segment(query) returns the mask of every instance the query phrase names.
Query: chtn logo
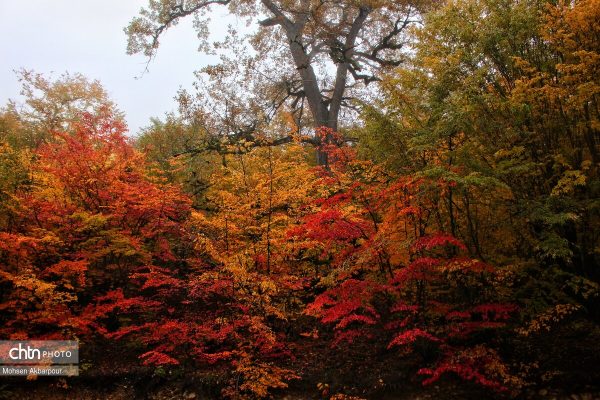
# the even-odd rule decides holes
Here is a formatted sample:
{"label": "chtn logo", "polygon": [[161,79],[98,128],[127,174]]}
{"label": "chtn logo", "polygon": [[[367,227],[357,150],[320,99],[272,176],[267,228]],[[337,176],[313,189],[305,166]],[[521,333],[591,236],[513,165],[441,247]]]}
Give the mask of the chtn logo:
{"label": "chtn logo", "polygon": [[28,345],[25,349],[21,343],[18,343],[18,347],[14,347],[10,349],[9,353],[9,357],[14,360],[31,360],[35,359],[39,360],[41,357],[41,353],[39,349],[33,348]]}
{"label": "chtn logo", "polygon": [[66,350],[41,350],[37,348],[29,346],[23,347],[22,343],[19,343],[17,347],[14,347],[9,350],[9,357],[13,360],[39,360],[43,358],[65,357],[69,359],[73,355],[72,351]]}

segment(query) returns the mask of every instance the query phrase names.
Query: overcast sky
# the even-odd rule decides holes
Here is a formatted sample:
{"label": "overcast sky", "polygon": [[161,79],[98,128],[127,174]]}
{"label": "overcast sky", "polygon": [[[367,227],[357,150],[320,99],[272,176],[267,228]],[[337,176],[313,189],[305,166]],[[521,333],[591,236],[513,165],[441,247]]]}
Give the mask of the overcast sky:
{"label": "overcast sky", "polygon": [[[53,72],[55,77],[66,71],[73,73],[79,72],[91,79],[98,79],[126,116],[131,132],[136,133],[140,127],[147,126],[150,118],[177,109],[173,98],[179,87],[190,88],[194,79],[193,72],[212,60],[197,51],[198,42],[190,20],[183,22],[171,30],[164,36],[157,56],[150,65],[150,72],[137,79],[144,69],[145,59],[142,55],[126,56],[126,38],[123,29],[145,4],[147,0],[0,0],[0,98],[0,104],[4,105],[9,98],[18,100],[20,88],[13,70],[21,68],[31,69],[45,74]],[[211,31],[217,37],[226,27],[224,10],[216,12],[213,18]]]}

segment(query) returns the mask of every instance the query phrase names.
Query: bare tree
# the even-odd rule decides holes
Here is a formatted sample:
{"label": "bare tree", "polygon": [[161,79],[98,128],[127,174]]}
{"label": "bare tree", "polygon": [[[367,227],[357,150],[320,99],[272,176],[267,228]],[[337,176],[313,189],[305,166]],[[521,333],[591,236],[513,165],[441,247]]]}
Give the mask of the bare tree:
{"label": "bare tree", "polygon": [[[223,64],[203,70],[224,77],[231,73],[233,66],[242,67],[259,78],[261,71],[255,67],[257,61],[270,61],[266,79],[269,85],[258,88],[262,111],[254,110],[246,115],[242,124],[233,122],[230,134],[252,139],[261,121],[269,121],[282,109],[287,109],[300,127],[304,118],[305,104],[310,112],[309,122],[312,127],[327,127],[335,130],[339,128],[342,109],[352,107],[358,89],[378,80],[382,72],[401,63],[401,51],[406,43],[405,30],[415,19],[424,4],[416,1],[378,0],[150,0],[148,7],[141,10],[140,15],[132,20],[126,30],[129,38],[128,53],[143,53],[151,59],[156,53],[161,35],[182,18],[193,16],[202,48],[210,51],[208,20],[212,6],[226,6],[232,14],[259,23],[251,38],[254,54],[245,60],[223,57]],[[235,121],[232,114],[242,115],[231,93],[230,104],[220,108],[229,121]],[[232,36],[218,45],[236,46],[235,32],[230,32]],[[317,152],[317,161],[321,166],[327,163],[326,154]],[[280,143],[289,140],[288,136],[275,138],[268,143]],[[319,139],[314,137],[305,140],[319,145]],[[243,82],[248,82],[248,74]]]}

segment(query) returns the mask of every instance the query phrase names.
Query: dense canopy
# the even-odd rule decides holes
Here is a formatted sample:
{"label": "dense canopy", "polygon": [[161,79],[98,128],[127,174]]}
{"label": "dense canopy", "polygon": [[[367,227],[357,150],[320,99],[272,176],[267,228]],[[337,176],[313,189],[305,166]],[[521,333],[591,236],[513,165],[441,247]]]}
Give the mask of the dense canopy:
{"label": "dense canopy", "polygon": [[[454,0],[443,2],[288,0],[151,0],[126,29],[130,52],[160,58],[160,36],[183,18],[195,18],[201,51],[221,54],[220,62],[198,72],[198,93],[179,92],[180,111],[152,120],[138,137],[127,136],[126,121],[100,84],[73,73],[54,80],[26,69],[20,72],[25,102],[12,101],[0,110],[0,339],[78,339],[81,352],[79,377],[8,381],[0,390],[24,399],[33,392],[41,398],[165,398],[226,398],[413,399],[550,398],[591,399],[600,396],[600,158],[600,0]],[[217,6],[249,22],[249,28],[213,41],[206,21]]]}

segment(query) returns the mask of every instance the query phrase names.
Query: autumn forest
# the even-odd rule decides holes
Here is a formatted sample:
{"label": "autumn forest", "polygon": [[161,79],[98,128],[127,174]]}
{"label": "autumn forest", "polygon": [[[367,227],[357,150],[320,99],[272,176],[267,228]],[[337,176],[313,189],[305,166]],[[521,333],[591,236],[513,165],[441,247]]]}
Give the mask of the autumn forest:
{"label": "autumn forest", "polygon": [[[0,106],[0,340],[78,340],[80,375],[64,377],[0,377],[0,399],[468,399],[600,399],[600,19],[600,0],[152,0],[125,28],[129,54],[144,54],[151,72],[153,59],[161,57],[161,36],[185,18],[194,19],[200,51],[216,55],[218,61],[198,71],[196,89],[177,92],[178,110],[150,120],[140,132],[128,132],[126,117],[100,83],[74,71],[51,77],[31,69],[17,70],[24,100]],[[224,10],[248,26],[214,39],[207,19],[215,9]]]}

